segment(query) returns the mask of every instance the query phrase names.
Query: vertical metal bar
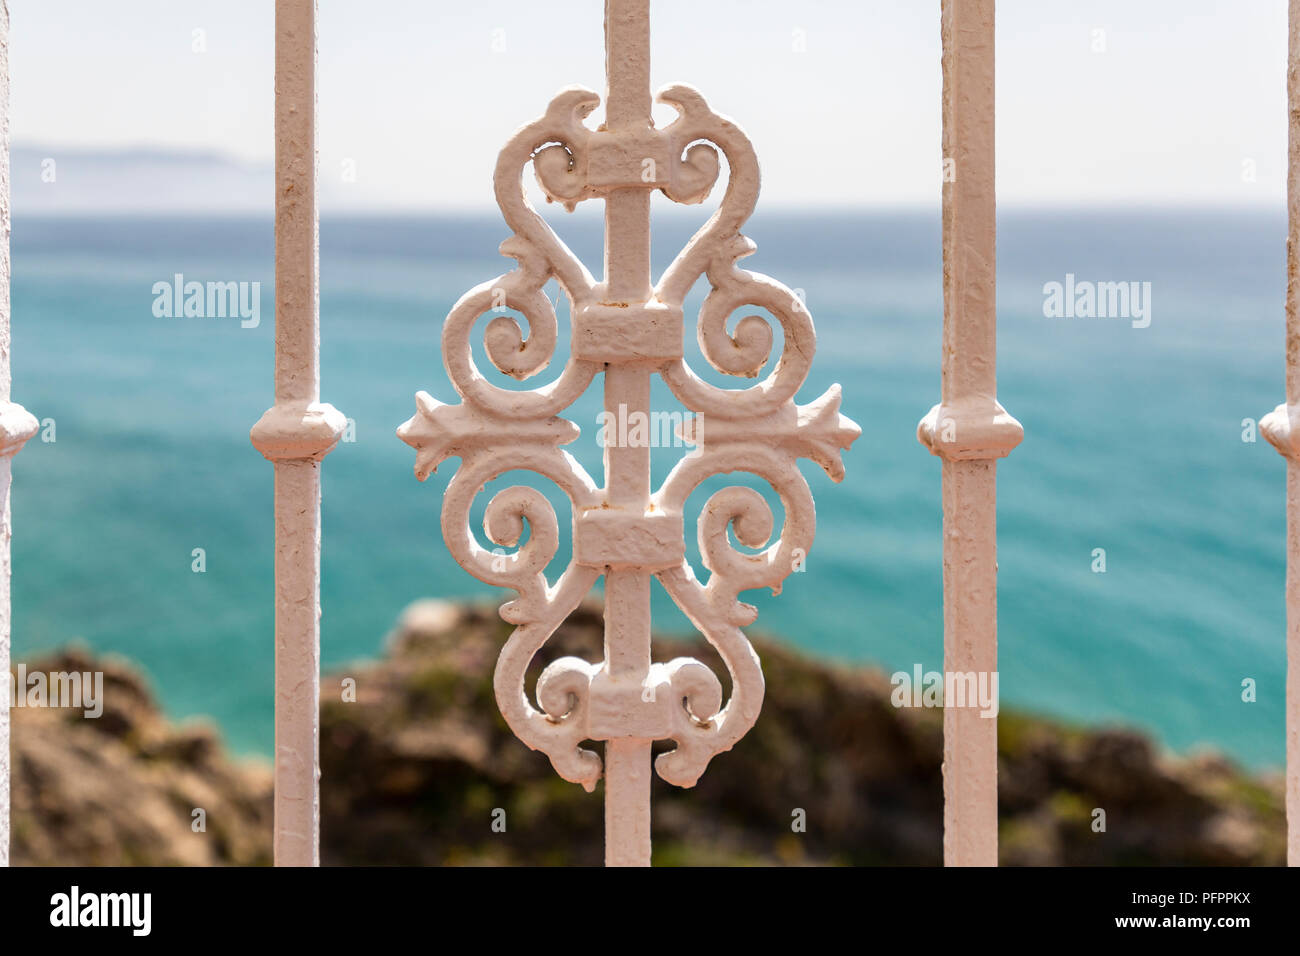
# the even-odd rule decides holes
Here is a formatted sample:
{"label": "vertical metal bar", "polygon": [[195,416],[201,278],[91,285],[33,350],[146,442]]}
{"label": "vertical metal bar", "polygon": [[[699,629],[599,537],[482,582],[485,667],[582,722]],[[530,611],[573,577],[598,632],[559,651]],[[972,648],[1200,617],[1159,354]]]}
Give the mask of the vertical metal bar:
{"label": "vertical metal bar", "polygon": [[5,685],[0,690],[0,866],[8,866],[10,841],[10,773],[9,680],[11,625],[11,557],[10,553],[11,531],[10,491],[12,458],[38,430],[37,420],[21,406],[10,402],[11,376],[10,353],[10,264],[9,61],[9,15],[6,0],[0,0],[0,677]]}
{"label": "vertical metal bar", "polygon": [[[1287,465],[1287,533],[1288,555],[1286,584],[1287,590],[1287,668],[1285,729],[1286,739],[1286,810],[1288,825],[1288,866],[1300,866],[1300,466],[1293,451]],[[1289,11],[1287,87],[1288,99],[1288,168],[1287,187],[1288,211],[1286,319],[1286,398],[1289,409],[1300,409],[1300,316],[1298,311],[1300,288],[1300,0],[1290,0]]]}
{"label": "vertical metal bar", "polygon": [[[974,674],[992,688],[997,661],[996,459],[1009,453],[1024,435],[1020,426],[996,401],[996,309],[994,111],[994,0],[943,0],[941,10],[943,49],[943,150],[956,175],[946,178],[943,193],[943,258],[944,314],[941,401],[920,424],[919,438],[942,459],[944,631],[944,673]],[[997,790],[996,717],[984,715],[981,708],[944,701],[944,855],[946,865],[997,865]]]}
{"label": "vertical metal bar", "polygon": [[[1300,866],[1300,467],[1293,460],[1288,463],[1287,480],[1287,546],[1288,554],[1286,578],[1287,638],[1286,648],[1287,660],[1285,736],[1286,740],[1286,802],[1288,866]],[[1293,243],[1295,230],[1295,218],[1293,209],[1292,222]]]}
{"label": "vertical metal bar", "polygon": [[[0,690],[0,865],[8,866],[10,837],[10,696],[8,692],[11,631],[10,489],[11,483],[11,457],[7,455],[0,462],[0,676],[6,683]],[[0,402],[8,404],[11,382],[10,355],[10,247],[9,128],[9,17],[6,0],[0,0],[0,234],[0,370]]]}
{"label": "vertical metal bar", "polygon": [[[606,864],[612,866],[648,866],[650,862],[650,821],[651,741],[629,738],[607,740],[605,747]],[[605,11],[607,79],[606,127],[614,133],[648,128],[652,124],[649,79],[649,0],[607,0]],[[650,299],[650,193],[644,187],[614,190],[605,199],[605,301],[641,305]],[[650,572],[638,569],[606,571],[605,660],[611,676],[643,682],[651,665],[650,603]],[[611,444],[605,448],[606,481],[609,506],[644,514],[650,499],[650,448]],[[628,416],[649,411],[650,370],[626,366],[605,368],[605,407],[618,415],[621,404]]]}
{"label": "vertical metal bar", "polygon": [[996,393],[996,269],[994,0],[943,0],[941,16],[943,51],[943,156],[953,161],[954,174],[943,190],[943,255],[944,315],[941,400],[948,407],[975,396],[988,397]]}
{"label": "vertical metal bar", "polygon": [[1286,402],[1260,420],[1261,431],[1287,460],[1287,562],[1286,585],[1287,631],[1286,734],[1286,808],[1288,827],[1288,865],[1300,867],[1300,432],[1294,419],[1300,408],[1300,315],[1296,314],[1300,299],[1300,0],[1290,0],[1287,83],[1288,105],[1288,163],[1287,196],[1288,213],[1286,315]]}
{"label": "vertical metal bar", "polygon": [[[997,670],[996,569],[996,463],[991,461],[944,461],[942,468],[943,521],[944,671],[955,674],[991,674]],[[946,700],[944,711],[944,864],[956,866],[995,866],[997,862],[997,718],[983,717],[975,707],[959,707]]]}
{"label": "vertical metal bar", "polygon": [[[837,482],[844,474],[838,450],[850,446],[861,430],[839,412],[838,384],[810,406],[796,406],[792,396],[806,376],[816,343],[813,327],[795,293],[769,278],[727,266],[754,248],[738,231],[758,198],[759,170],[752,146],[737,126],[710,110],[698,93],[685,86],[667,87],[660,97],[680,110],[683,120],[655,129],[651,115],[648,0],[605,0],[607,118],[597,131],[580,123],[597,99],[585,89],[562,90],[541,120],[520,129],[501,152],[495,178],[498,202],[516,234],[503,248],[524,266],[502,278],[520,306],[554,274],[573,300],[573,359],[559,384],[520,394],[485,387],[471,356],[472,323],[490,307],[481,285],[453,308],[442,331],[447,369],[464,402],[453,407],[417,393],[417,414],[399,428],[397,436],[417,450],[416,475],[422,480],[447,456],[463,462],[444,499],[443,533],[457,561],[479,579],[515,588],[520,598],[502,607],[502,617],[518,626],[498,660],[494,684],[501,713],[521,741],[548,754],[560,776],[591,789],[603,770],[582,742],[605,741],[606,863],[613,866],[649,865],[652,741],[674,739],[679,746],[658,758],[653,769],[670,785],[693,787],[712,756],[730,749],[756,721],[765,686],[757,657],[736,622],[747,612],[735,599],[742,589],[779,585],[813,541],[815,509],[795,465],[799,457],[815,459]],[[735,567],[712,551],[707,589],[696,580],[685,555],[683,506],[704,475],[684,459],[651,497],[650,436],[638,425],[626,433],[621,424],[648,421],[653,374],[658,374],[695,417],[693,441],[709,474],[749,469],[767,480],[787,503],[781,535],[768,549],[776,558],[728,583]],[[570,478],[548,472],[574,503],[574,557],[557,588],[544,590],[528,564],[509,576],[487,568],[465,534],[474,489],[513,459],[527,469],[549,459]],[[771,310],[785,329],[781,357],[764,383],[746,390],[699,390],[682,354],[683,296],[703,272],[719,294]],[[553,440],[538,435],[553,423],[555,389],[573,401],[573,383],[585,390],[596,372],[603,372],[605,411],[620,423],[614,439],[606,435],[603,490],[570,459],[555,460]],[[535,710],[525,681],[531,659],[566,610],[600,573],[605,579],[605,649],[600,665],[570,660],[551,663],[537,681]],[[529,161],[548,199],[566,204],[597,197],[605,201],[605,276],[597,283],[527,204],[519,179]],[[721,150],[731,172],[720,211],[697,233],[655,288],[650,283],[649,193],[660,189],[674,202],[697,203],[709,194],[717,178]],[[650,579],[652,572],[716,649],[732,677],[725,708],[721,681],[698,660],[651,664]],[[751,530],[774,518],[765,504],[732,488],[709,499],[700,529],[717,545],[719,519],[756,547]],[[756,374],[765,363],[746,343],[704,331],[707,358],[719,372],[731,367],[734,346]],[[733,442],[704,438],[701,416],[716,413]],[[505,507],[531,525],[537,517],[517,487]],[[553,330],[553,316],[525,312],[533,329]],[[544,552],[552,528],[543,536],[522,551]],[[514,374],[511,363],[492,358],[499,371]]]}
{"label": "vertical metal bar", "polygon": [[[955,406],[963,396],[995,394],[996,318],[994,103],[994,0],[945,0],[942,8],[944,152],[955,160],[956,178],[946,188],[943,205],[944,339],[941,396],[943,403]],[[945,460],[942,467],[944,539],[944,671],[949,673],[992,672],[997,670],[996,558],[996,462]],[[997,865],[996,719],[981,718],[976,709],[944,706],[945,863],[949,865]]]}
{"label": "vertical metal bar", "polygon": [[319,317],[316,125],[316,0],[276,0],[276,160],[276,353],[275,404],[251,430],[252,443],[275,465],[275,756],[274,858],[278,866],[309,866],[319,864],[319,771],[320,461],[340,439],[347,421],[335,408],[319,402]]}

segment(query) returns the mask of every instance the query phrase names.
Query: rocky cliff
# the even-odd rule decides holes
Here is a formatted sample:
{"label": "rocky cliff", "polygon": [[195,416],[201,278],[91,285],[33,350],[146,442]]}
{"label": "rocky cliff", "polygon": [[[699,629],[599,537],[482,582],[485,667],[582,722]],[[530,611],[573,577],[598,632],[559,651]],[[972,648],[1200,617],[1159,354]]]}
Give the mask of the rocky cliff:
{"label": "rocky cliff", "polygon": [[[591,794],[556,777],[545,756],[529,751],[511,735],[497,712],[490,682],[496,655],[508,630],[491,609],[427,601],[406,609],[382,658],[322,678],[322,856],[326,864],[599,864],[602,856],[601,787]],[[654,861],[659,864],[939,864],[942,851],[941,712],[894,708],[884,674],[810,660],[775,642],[757,640],[767,679],[767,696],[758,725],[730,752],[716,757],[696,789],[680,790],[654,780]],[[124,663],[68,652],[54,659],[29,662],[29,670],[105,670],[105,713],[96,721],[66,711],[19,709],[13,713],[13,863],[18,864],[262,864],[270,855],[270,779],[267,767],[240,765],[227,758],[211,729],[165,721],[136,672]],[[1003,864],[1281,864],[1285,858],[1281,779],[1252,777],[1218,756],[1171,759],[1133,731],[1073,728],[1003,710],[999,720],[1001,853]],[[600,656],[600,609],[586,606],[571,616],[534,664],[534,674],[558,655]],[[724,670],[711,651],[695,643],[662,639],[655,646],[664,659],[689,652]],[[1093,830],[1096,808],[1105,809],[1106,831]],[[196,833],[194,809],[203,808],[205,828]]]}

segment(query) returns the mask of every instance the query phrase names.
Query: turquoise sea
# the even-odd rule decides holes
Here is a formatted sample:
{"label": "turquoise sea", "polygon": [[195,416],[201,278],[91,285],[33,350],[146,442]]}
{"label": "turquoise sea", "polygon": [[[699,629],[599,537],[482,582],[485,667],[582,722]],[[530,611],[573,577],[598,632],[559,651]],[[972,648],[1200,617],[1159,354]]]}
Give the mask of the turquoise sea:
{"label": "turquoise sea", "polygon": [[[1047,210],[1002,212],[999,238],[1000,400],[1026,427],[1025,442],[999,467],[1000,661],[1002,704],[1077,720],[1141,725],[1177,751],[1212,745],[1253,766],[1281,766],[1284,750],[1284,464],[1265,441],[1243,441],[1243,419],[1257,419],[1283,399],[1284,216],[1281,210]],[[171,716],[211,715],[238,752],[268,754],[272,744],[272,471],[248,442],[248,429],[273,400],[273,229],[270,219],[24,218],[13,223],[14,396],[40,418],[55,420],[54,442],[32,441],[14,464],[14,646],[19,657],[76,640],[130,657],[146,669]],[[747,229],[760,251],[742,264],[803,290],[819,331],[819,351],[802,402],[841,382],[845,412],[863,427],[839,486],[808,465],[820,526],[805,573],[792,575],[780,597],[751,592],[763,630],[816,654],[903,670],[942,667],[939,465],[915,440],[916,421],[938,400],[941,310],[939,216],[930,211],[756,216]],[[495,250],[507,232],[495,214],[476,218],[325,218],[321,225],[323,397],[356,421],[356,441],[342,445],[324,462],[323,655],[326,667],[377,654],[398,612],[415,598],[493,595],[452,562],[441,543],[437,510],[452,462],[421,486],[393,429],[412,414],[416,389],[454,400],[439,357],[440,321],[462,291],[509,268]],[[237,318],[155,318],[152,287],[179,272],[188,280],[262,282],[261,325],[244,329]],[[1043,317],[1043,285],[1078,280],[1151,282],[1151,323]],[[599,269],[600,220],[580,215],[559,220],[566,242]],[[584,429],[576,455],[596,475],[598,388],[569,415]],[[661,269],[697,221],[657,219],[655,257]],[[658,593],[657,624],[672,631],[689,627]],[[655,450],[656,479],[681,450]],[[1256,680],[1258,701],[1241,701],[1242,679]],[[205,549],[206,572],[192,571],[193,549]],[[1093,572],[1095,548],[1106,549],[1106,573]],[[696,512],[714,485],[690,499]]]}

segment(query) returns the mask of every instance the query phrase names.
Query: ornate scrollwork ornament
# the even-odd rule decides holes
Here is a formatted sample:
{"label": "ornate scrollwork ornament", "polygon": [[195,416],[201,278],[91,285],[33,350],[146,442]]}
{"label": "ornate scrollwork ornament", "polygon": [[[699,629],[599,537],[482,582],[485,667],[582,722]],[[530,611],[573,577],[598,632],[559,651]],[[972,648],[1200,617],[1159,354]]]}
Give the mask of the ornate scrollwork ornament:
{"label": "ornate scrollwork ornament", "polygon": [[[572,87],[557,94],[541,118],[519,130],[500,153],[495,175],[496,200],[512,232],[500,251],[517,262],[514,269],[469,291],[454,305],[442,329],[445,370],[462,402],[447,406],[420,391],[415,415],[398,429],[398,436],[416,450],[416,476],[424,481],[448,457],[462,460],[444,495],[441,526],[449,549],[461,566],[480,580],[517,591],[500,613],[515,629],[500,653],[495,674],[496,699],[510,727],[527,746],[547,753],[558,774],[591,790],[602,774],[602,758],[581,743],[629,736],[676,741],[655,763],[659,776],[677,786],[693,786],[713,756],[731,748],[756,721],[765,689],[758,658],[742,630],[758,613],[738,597],[745,590],[769,586],[775,593],[814,541],[814,499],[795,462],[802,457],[818,463],[837,483],[844,475],[841,454],[861,432],[840,410],[839,385],[805,406],[793,398],[808,375],[816,346],[813,319],[799,296],[780,282],[736,265],[756,248],[740,231],[758,200],[760,170],[749,138],[689,86],[672,85],[656,97],[677,110],[677,119],[662,128],[593,130],[582,123],[600,101],[592,91]],[[528,202],[522,183],[529,162],[547,198],[568,208],[624,189],[657,189],[677,203],[705,201],[719,177],[721,152],[731,173],[719,208],[682,249],[643,303],[608,303],[603,288]],[[674,396],[695,415],[680,432],[691,447],[652,496],[644,514],[609,507],[607,488],[599,485],[563,447],[578,438],[579,427],[560,415],[608,368],[631,364],[661,376]],[[686,658],[651,664],[637,685],[615,678],[603,662],[563,658],[545,668],[530,699],[524,677],[533,656],[611,567],[652,574],[719,654],[730,672],[731,694],[724,702],[721,681],[704,663]],[[569,498],[573,513],[573,558],[555,582],[544,575],[560,544],[556,512],[541,492],[518,486],[501,491],[488,504],[483,528],[491,543],[515,547],[528,524],[528,543],[504,558],[481,547],[470,527],[471,503],[487,482],[511,469],[542,474]],[[553,278],[571,303],[571,356],[551,383],[531,390],[514,391],[492,385],[474,364],[470,336],[479,318],[503,306],[524,315],[528,334],[512,316],[496,315],[486,325],[484,349],[497,370],[525,382],[553,364],[558,336],[555,308],[541,290]],[[695,323],[701,351],[714,370],[750,379],[771,363],[774,335],[766,319],[747,314],[729,333],[728,317],[745,308],[765,309],[782,327],[781,349],[767,377],[742,389],[719,388],[700,379],[682,353],[684,297],[702,275],[711,285]],[[710,496],[697,523],[700,553],[709,577],[702,583],[685,556],[683,507],[691,492],[712,475],[748,471],[770,484],[784,507],[784,525],[773,539],[774,515],[761,494],[746,487],[727,487]],[[729,531],[748,550],[730,544]]]}

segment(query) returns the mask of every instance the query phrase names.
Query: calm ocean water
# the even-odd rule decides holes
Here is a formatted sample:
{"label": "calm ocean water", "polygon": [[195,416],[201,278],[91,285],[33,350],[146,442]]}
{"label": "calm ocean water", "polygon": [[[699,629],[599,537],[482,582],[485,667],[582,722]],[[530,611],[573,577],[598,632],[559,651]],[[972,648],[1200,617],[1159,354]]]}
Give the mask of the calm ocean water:
{"label": "calm ocean water", "polygon": [[[1000,468],[1000,663],[1003,704],[1079,720],[1144,726],[1174,750],[1213,745],[1254,766],[1281,765],[1284,751],[1284,465],[1266,442],[1242,442],[1242,419],[1259,417],[1281,400],[1285,217],[1269,212],[1054,211],[1000,216],[1000,400],[1025,425],[1027,440]],[[272,570],[271,467],[249,445],[247,430],[272,401],[273,230],[269,220],[17,219],[13,231],[14,396],[40,418],[56,420],[56,442],[33,441],[14,463],[14,650],[20,656],[76,640],[130,657],[146,669],[172,716],[212,715],[238,752],[270,753],[272,742]],[[842,382],[845,412],[863,426],[840,486],[807,466],[820,517],[816,547],[780,597],[754,592],[759,628],[819,655],[901,669],[942,667],[939,464],[915,442],[916,421],[937,400],[941,295],[938,215],[929,212],[809,217],[757,216],[746,231],[760,247],[744,264],[804,290],[819,333],[819,351],[802,402]],[[492,596],[449,559],[439,537],[438,511],[450,464],[422,486],[412,476],[413,452],[393,436],[421,388],[452,401],[439,353],[440,320],[461,292],[509,267],[494,251],[506,232],[495,215],[476,219],[328,219],[321,225],[323,396],[356,421],[356,442],[340,445],[325,464],[322,645],[326,667],[375,654],[400,609],[419,597]],[[1043,283],[1076,279],[1152,282],[1152,324],[1141,330],[1122,320],[1043,318]],[[262,282],[262,324],[244,329],[237,318],[155,318],[152,285],[179,272],[188,279]],[[575,454],[597,475],[596,391],[570,415],[585,431]],[[599,267],[599,219],[560,220],[569,245]],[[656,258],[661,268],[695,223],[674,219],[656,229]],[[656,620],[671,631],[690,627],[659,592]],[[664,449],[653,456],[657,480],[680,450]],[[1241,702],[1242,679],[1257,681],[1258,702]],[[191,571],[193,548],[206,550],[206,573]],[[1093,549],[1106,549],[1107,573],[1093,573]],[[714,485],[690,499],[696,512]]]}

